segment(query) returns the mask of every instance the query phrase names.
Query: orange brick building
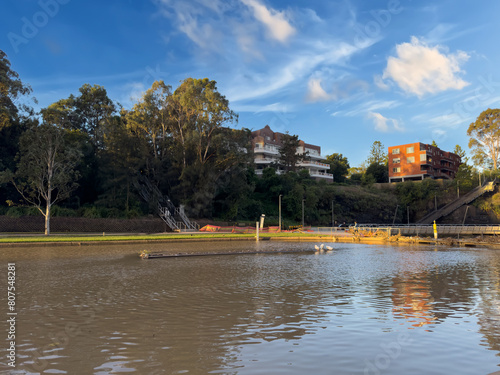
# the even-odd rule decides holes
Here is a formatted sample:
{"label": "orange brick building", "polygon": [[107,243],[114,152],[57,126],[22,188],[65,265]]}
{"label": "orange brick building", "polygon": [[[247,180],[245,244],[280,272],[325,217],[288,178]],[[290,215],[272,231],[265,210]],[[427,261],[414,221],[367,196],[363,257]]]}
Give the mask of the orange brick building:
{"label": "orange brick building", "polygon": [[389,182],[398,182],[410,180],[423,180],[424,178],[443,179],[453,179],[455,176],[461,163],[461,158],[457,155],[453,153],[444,151],[434,146],[418,142],[414,143],[389,147]]}

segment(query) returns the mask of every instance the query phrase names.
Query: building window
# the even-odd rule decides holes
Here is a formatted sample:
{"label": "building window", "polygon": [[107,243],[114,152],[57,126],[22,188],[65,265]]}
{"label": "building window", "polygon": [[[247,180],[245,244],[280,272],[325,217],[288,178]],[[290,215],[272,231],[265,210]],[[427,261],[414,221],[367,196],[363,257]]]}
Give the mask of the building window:
{"label": "building window", "polygon": [[414,147],[412,146],[413,147],[408,147],[406,148],[406,152],[407,154],[412,153],[414,153]]}
{"label": "building window", "polygon": [[395,158],[392,160],[393,164],[401,163],[400,162],[400,158]]}
{"label": "building window", "polygon": [[394,167],[393,169],[393,173],[400,173],[400,167]]}
{"label": "building window", "polygon": [[426,154],[421,154],[420,157],[420,161],[426,161],[426,156],[427,158]]}
{"label": "building window", "polygon": [[411,156],[412,157],[407,157],[407,163],[414,163],[415,161],[415,157]]}
{"label": "building window", "polygon": [[400,149],[398,148],[396,148],[392,150],[392,154],[399,154],[400,153]]}

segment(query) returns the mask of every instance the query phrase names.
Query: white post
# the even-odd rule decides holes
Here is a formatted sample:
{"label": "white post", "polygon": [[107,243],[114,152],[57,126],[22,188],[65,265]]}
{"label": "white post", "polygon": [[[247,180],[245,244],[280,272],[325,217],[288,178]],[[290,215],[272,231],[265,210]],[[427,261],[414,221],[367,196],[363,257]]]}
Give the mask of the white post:
{"label": "white post", "polygon": [[281,222],[281,199],[282,195],[280,193],[279,198],[279,230],[277,231],[281,232],[282,223]]}
{"label": "white post", "polygon": [[259,222],[256,222],[256,241],[259,241]]}

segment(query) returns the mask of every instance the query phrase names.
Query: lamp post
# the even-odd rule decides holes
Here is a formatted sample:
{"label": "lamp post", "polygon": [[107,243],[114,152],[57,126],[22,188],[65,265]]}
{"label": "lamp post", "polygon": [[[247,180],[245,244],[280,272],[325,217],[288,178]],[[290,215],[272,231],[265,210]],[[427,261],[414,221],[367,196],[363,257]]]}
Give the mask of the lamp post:
{"label": "lamp post", "polygon": [[334,218],[334,202],[332,199],[332,207],[331,205],[332,209],[332,227],[336,226],[335,225]]}
{"label": "lamp post", "polygon": [[279,198],[279,232],[281,232],[282,225],[281,216],[281,199],[282,195],[280,193]]}
{"label": "lamp post", "polygon": [[305,199],[303,199],[302,202],[302,230],[304,227],[304,207]]}
{"label": "lamp post", "polygon": [[260,219],[260,229],[262,230],[264,226],[264,224],[265,214],[261,214]]}

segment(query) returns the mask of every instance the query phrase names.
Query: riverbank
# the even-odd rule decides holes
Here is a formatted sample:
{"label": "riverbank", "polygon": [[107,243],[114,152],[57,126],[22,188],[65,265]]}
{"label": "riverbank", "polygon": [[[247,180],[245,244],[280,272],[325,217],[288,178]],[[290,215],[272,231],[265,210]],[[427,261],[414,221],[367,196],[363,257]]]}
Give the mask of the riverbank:
{"label": "riverbank", "polygon": [[[7,235],[0,237],[0,248],[18,247],[59,246],[83,246],[133,244],[153,244],[170,243],[191,241],[195,242],[212,241],[256,241],[255,234],[213,233],[187,232],[182,233],[140,234],[121,235],[116,234],[100,235],[95,234],[67,235],[61,234],[46,236],[33,234]],[[260,236],[259,241],[305,242],[330,243],[334,242],[347,243],[353,242],[371,244],[404,244],[470,247],[482,247],[500,249],[500,242],[494,237],[457,239],[451,238],[434,239],[429,237],[381,236],[366,236],[344,232],[333,234],[303,233],[267,233]]]}

